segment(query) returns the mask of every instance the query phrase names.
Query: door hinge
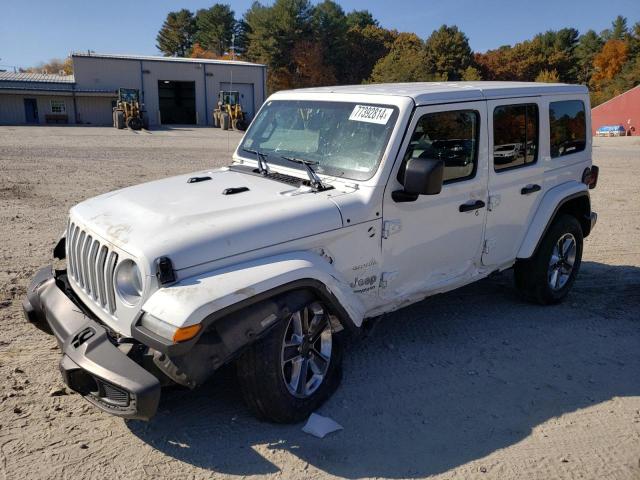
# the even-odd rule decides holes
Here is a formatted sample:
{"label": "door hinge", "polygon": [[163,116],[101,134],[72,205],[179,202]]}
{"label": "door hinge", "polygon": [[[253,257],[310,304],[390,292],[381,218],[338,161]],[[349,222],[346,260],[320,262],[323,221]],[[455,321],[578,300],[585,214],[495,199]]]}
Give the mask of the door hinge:
{"label": "door hinge", "polygon": [[389,238],[392,235],[399,232],[401,229],[401,224],[400,220],[391,220],[389,221],[384,221],[383,224],[382,237],[385,239]]}
{"label": "door hinge", "polygon": [[499,195],[490,195],[488,199],[488,205],[487,207],[488,211],[492,211],[499,205],[501,200],[501,196]]}
{"label": "door hinge", "polygon": [[379,288],[387,288],[388,285],[390,281],[391,281],[397,277],[399,272],[397,271],[392,271],[390,272],[382,272],[379,285]]}

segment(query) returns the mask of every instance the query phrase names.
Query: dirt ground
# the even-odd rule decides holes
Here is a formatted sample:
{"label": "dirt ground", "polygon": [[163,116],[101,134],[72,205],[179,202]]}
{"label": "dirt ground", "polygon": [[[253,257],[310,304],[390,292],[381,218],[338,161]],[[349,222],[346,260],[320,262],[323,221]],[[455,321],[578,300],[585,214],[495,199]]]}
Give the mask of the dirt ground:
{"label": "dirt ground", "polygon": [[599,187],[593,192],[594,209],[599,213],[599,224],[586,242],[582,269],[569,300],[559,306],[545,308],[524,303],[515,295],[510,272],[425,301],[386,317],[365,340],[352,344],[345,359],[343,384],[321,411],[344,426],[344,430],[320,441],[301,432],[301,425],[280,426],[257,422],[244,408],[231,371],[224,372],[196,392],[174,391],[164,393],[158,415],[149,423],[125,421],[100,412],[75,394],[54,395],[62,386],[58,368],[59,352],[53,338],[24,323],[20,301],[35,270],[50,261],[52,248],[63,231],[67,209],[83,199],[119,187],[227,163],[240,135],[211,129],[181,129],[138,133],[93,127],[0,127],[0,456],[0,479],[208,478],[249,477],[296,479],[338,477],[365,478],[640,479],[640,182],[640,138],[597,139],[593,159],[601,168]]}

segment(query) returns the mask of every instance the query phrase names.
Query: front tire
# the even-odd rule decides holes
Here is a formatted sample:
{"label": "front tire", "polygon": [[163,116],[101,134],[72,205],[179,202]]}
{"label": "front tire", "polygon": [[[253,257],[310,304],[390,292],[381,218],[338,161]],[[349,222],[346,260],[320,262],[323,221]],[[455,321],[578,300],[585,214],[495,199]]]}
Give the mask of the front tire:
{"label": "front tire", "polygon": [[225,130],[229,130],[230,126],[230,117],[228,113],[222,113],[220,117],[220,124],[222,129]]}
{"label": "front tire", "polygon": [[239,382],[247,406],[258,418],[280,423],[294,423],[304,420],[324,402],[335,391],[341,379],[342,340],[332,329],[329,313],[326,307],[320,301],[312,300],[301,308],[280,321],[267,336],[250,346],[236,363]]}
{"label": "front tire", "polygon": [[124,129],[125,127],[125,115],[123,110],[116,110],[114,114],[115,118],[114,123],[115,128],[120,129]]}
{"label": "front tire", "polygon": [[539,247],[534,256],[526,260],[518,260],[515,266],[514,278],[517,288],[525,299],[544,305],[559,303],[565,299],[574,283],[580,267],[583,248],[583,234],[581,226],[577,219],[570,215],[562,214],[555,220],[543,238]]}

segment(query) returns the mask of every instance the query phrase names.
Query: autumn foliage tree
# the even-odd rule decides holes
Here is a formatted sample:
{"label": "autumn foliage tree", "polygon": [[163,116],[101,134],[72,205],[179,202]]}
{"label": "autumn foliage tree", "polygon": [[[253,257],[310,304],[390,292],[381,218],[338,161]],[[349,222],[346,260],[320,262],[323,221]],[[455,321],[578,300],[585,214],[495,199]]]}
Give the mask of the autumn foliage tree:
{"label": "autumn foliage tree", "polygon": [[430,79],[431,76],[427,69],[426,63],[424,42],[415,34],[411,33],[400,33],[394,41],[388,54],[377,62],[373,69],[370,79],[374,83],[407,82],[424,81]]}
{"label": "autumn foliage tree", "polygon": [[438,30],[435,30],[425,42],[424,47],[424,54],[427,70],[430,75],[445,80],[461,80],[465,71],[472,64],[472,52],[467,39],[466,35],[455,26],[442,25]]}
{"label": "autumn foliage tree", "polygon": [[293,77],[293,87],[302,87],[312,85],[317,86],[332,85],[336,83],[336,77],[333,68],[324,64],[325,54],[325,48],[320,42],[306,41],[301,41],[296,44],[293,51],[293,58],[295,65],[295,71]]}
{"label": "autumn foliage tree", "polygon": [[[191,56],[195,58],[235,59],[239,51],[243,59],[266,64],[268,68],[267,88],[272,92],[281,89],[333,84],[356,84],[367,82],[457,81],[498,80],[580,83],[589,85],[592,91],[592,104],[597,104],[640,83],[640,21],[631,26],[623,15],[616,17],[609,28],[599,33],[590,30],[582,34],[572,27],[542,32],[527,40],[483,52],[472,52],[466,35],[456,26],[443,25],[425,39],[411,32],[400,33],[383,27],[368,10],[346,11],[334,0],[267,0],[254,2],[241,18],[237,18],[228,4],[217,4],[197,11],[195,15],[186,9],[169,13],[157,37],[157,47],[166,55]],[[231,38],[235,38],[235,47],[231,53]]]}
{"label": "autumn foliage tree", "polygon": [[595,70],[592,77],[592,83],[596,88],[606,81],[610,81],[619,73],[626,62],[629,48],[627,43],[622,40],[612,39],[605,43],[600,53],[596,54],[593,60],[593,65]]}
{"label": "autumn foliage tree", "polygon": [[56,74],[69,75],[73,75],[73,65],[71,57],[69,57],[64,60],[58,59],[53,59],[45,63],[42,63],[34,67],[30,67],[25,69],[21,69],[22,72],[33,73]]}
{"label": "autumn foliage tree", "polygon": [[536,76],[535,80],[536,82],[551,83],[555,83],[559,82],[559,76],[557,70],[553,69],[555,70],[548,71],[550,70],[543,70]]}
{"label": "autumn foliage tree", "polygon": [[212,59],[217,59],[221,57],[214,52],[203,48],[200,44],[196,42],[192,47],[190,56],[191,58]]}

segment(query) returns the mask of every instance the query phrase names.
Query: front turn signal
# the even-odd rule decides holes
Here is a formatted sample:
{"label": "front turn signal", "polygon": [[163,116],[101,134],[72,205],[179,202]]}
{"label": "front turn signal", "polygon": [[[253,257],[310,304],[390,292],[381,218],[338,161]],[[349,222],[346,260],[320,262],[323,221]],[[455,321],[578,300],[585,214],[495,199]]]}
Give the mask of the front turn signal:
{"label": "front turn signal", "polygon": [[200,331],[202,327],[200,323],[193,325],[176,329],[173,335],[173,342],[178,343],[190,340],[196,336]]}

